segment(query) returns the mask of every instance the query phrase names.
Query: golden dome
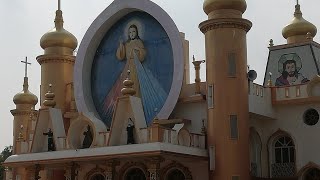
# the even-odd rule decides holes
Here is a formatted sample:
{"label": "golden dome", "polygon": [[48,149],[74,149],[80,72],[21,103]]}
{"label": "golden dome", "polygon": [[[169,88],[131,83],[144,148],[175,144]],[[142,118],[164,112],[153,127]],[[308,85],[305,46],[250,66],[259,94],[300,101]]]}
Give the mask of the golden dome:
{"label": "golden dome", "polygon": [[306,20],[302,17],[302,13],[300,9],[300,5],[298,3],[295,7],[295,11],[293,20],[288,25],[284,27],[282,33],[283,37],[287,39],[289,37],[304,35],[306,36],[308,32],[311,36],[312,37],[316,36],[317,30],[316,26]]}
{"label": "golden dome", "polygon": [[205,0],[203,6],[203,8],[206,14],[208,14],[213,11],[215,10],[222,9],[232,9],[241,11],[243,13],[245,12],[247,5],[245,0]]}
{"label": "golden dome", "polygon": [[61,10],[57,10],[56,13],[55,24],[55,28],[42,36],[40,42],[41,47],[44,49],[51,47],[65,47],[70,48],[73,50],[75,50],[78,44],[76,37],[72,34],[63,28],[63,21],[62,12]]}
{"label": "golden dome", "polygon": [[16,105],[19,104],[25,104],[36,105],[38,101],[38,100],[37,96],[31,93],[28,89],[28,78],[26,77],[24,78],[23,91],[19,93],[14,96],[13,101]]}

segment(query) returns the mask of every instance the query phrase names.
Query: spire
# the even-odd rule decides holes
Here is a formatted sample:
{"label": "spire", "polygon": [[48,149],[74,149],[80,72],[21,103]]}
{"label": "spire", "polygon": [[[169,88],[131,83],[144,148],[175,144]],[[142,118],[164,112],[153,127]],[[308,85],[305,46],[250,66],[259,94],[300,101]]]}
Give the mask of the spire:
{"label": "spire", "polygon": [[297,0],[297,2],[295,6],[294,17],[292,21],[286,26],[283,29],[282,34],[285,39],[287,39],[288,43],[296,43],[308,41],[312,41],[315,36],[317,32],[317,30],[316,26],[304,19],[302,15],[301,8],[299,2],[299,0]]}
{"label": "spire", "polygon": [[136,94],[136,92],[133,88],[134,83],[130,78],[130,70],[128,70],[127,73],[127,77],[123,82],[124,87],[121,90],[121,94],[122,92],[123,96],[132,96]]}
{"label": "spire", "polygon": [[58,10],[56,12],[55,22],[54,20],[55,24],[55,26],[57,30],[59,30],[63,29],[63,21],[64,23],[61,9],[61,2],[62,1],[58,0]]}

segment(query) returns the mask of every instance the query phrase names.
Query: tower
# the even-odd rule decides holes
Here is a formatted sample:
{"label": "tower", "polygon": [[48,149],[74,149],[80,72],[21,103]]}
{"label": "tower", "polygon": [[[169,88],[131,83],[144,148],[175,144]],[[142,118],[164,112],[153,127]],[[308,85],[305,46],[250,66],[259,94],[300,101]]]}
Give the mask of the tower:
{"label": "tower", "polygon": [[26,61],[20,61],[24,63],[25,63],[25,74],[23,86],[23,91],[19,93],[18,93],[14,96],[13,101],[16,105],[16,109],[10,111],[14,117],[13,134],[13,153],[16,154],[27,153],[31,144],[31,141],[33,133],[34,128],[33,117],[34,117],[36,113],[35,106],[37,104],[38,100],[37,96],[30,92],[28,88],[27,66],[29,64],[26,57]]}
{"label": "tower", "polygon": [[[78,43],[76,37],[68,31],[64,29],[63,25],[63,21],[62,12],[60,9],[60,2],[59,0],[58,10],[56,11],[55,24],[55,28],[42,36],[40,42],[41,47],[44,49],[44,54],[37,57],[37,61],[41,66],[41,86],[40,95],[41,107],[45,107],[43,103],[45,98],[45,94],[48,92],[49,84],[52,84],[52,89],[55,93],[56,108],[62,109],[62,113],[69,111],[71,101],[71,96],[73,77],[73,71],[75,60],[74,51],[76,48]],[[65,120],[65,126],[68,127],[68,124]]]}
{"label": "tower", "polygon": [[214,155],[214,162],[215,166],[211,165],[209,175],[209,180],[245,180],[250,179],[249,166],[249,133],[248,122],[249,118],[248,101],[247,59],[246,38],[246,34],[250,29],[252,25],[250,21],[242,18],[242,14],[246,11],[246,0],[205,0],[203,7],[204,11],[208,15],[208,19],[199,25],[200,29],[205,35],[206,60],[207,66],[206,72],[208,111],[208,117],[207,140],[208,148],[216,152],[209,154]]}

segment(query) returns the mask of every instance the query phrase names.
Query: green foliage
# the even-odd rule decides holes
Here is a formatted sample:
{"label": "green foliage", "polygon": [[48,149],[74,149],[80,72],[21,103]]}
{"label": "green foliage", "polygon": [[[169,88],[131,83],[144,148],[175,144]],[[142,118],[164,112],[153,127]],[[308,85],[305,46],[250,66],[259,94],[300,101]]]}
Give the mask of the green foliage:
{"label": "green foliage", "polygon": [[12,148],[14,147],[10,146],[8,146],[1,152],[0,156],[0,180],[3,180],[4,178],[5,167],[2,166],[1,163],[5,161],[8,157],[12,155]]}

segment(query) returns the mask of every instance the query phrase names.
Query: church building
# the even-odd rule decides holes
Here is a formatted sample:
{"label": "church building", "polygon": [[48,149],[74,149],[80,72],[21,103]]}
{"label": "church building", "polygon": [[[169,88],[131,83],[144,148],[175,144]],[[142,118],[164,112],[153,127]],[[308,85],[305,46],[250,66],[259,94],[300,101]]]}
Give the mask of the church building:
{"label": "church building", "polygon": [[[257,73],[247,67],[247,36],[253,24],[242,16],[247,8],[246,0],[204,0],[203,9],[208,18],[199,23],[199,29],[205,37],[205,61],[189,57],[189,42],[170,17],[161,7],[149,0],[114,0],[92,23],[80,43],[74,35],[65,29],[60,2],[54,20],[55,28],[44,34],[40,40],[40,45],[44,52],[35,59],[41,67],[41,80],[40,95],[35,95],[29,91],[27,72],[24,78],[23,90],[12,98],[17,108],[11,110],[13,117],[13,154],[3,164],[6,168],[6,180],[265,180],[320,180],[320,156],[316,156],[320,149],[316,138],[320,133],[319,117],[320,105],[320,44],[312,40],[318,31],[314,25],[303,18],[299,3],[293,9],[293,20],[281,30],[283,37],[287,40],[286,44],[276,45],[270,40],[268,60],[263,85],[254,83]],[[201,64],[206,64],[206,79],[202,83],[200,78]],[[195,70],[195,83],[190,83],[190,72]],[[191,60],[194,67],[188,66]],[[38,102],[41,108],[35,108]]]}

